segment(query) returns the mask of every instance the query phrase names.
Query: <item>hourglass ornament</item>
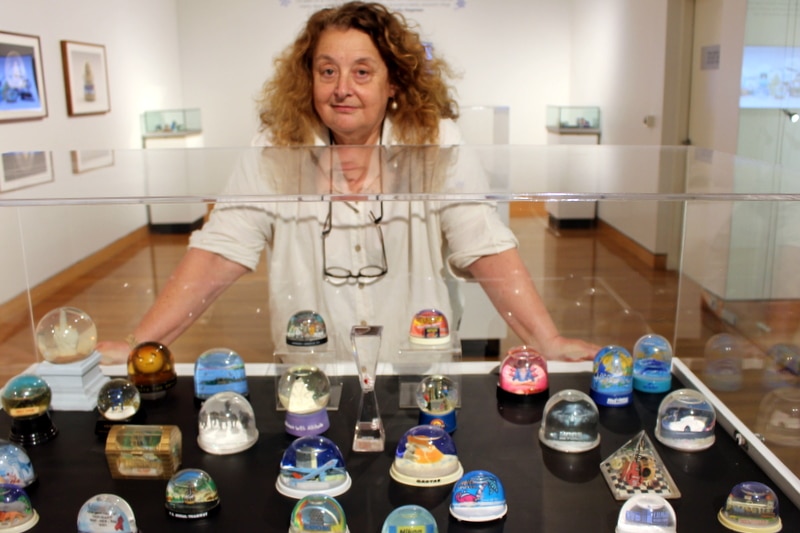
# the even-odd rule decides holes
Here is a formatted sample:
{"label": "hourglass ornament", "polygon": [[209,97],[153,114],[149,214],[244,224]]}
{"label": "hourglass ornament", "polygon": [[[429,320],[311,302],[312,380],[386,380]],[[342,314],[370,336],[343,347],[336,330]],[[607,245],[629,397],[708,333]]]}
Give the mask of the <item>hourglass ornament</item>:
{"label": "hourglass ornament", "polygon": [[98,494],[85,502],[79,511],[77,521],[77,533],[138,533],[138,529],[132,509],[128,502],[115,494]]}
{"label": "hourglass ornament", "polygon": [[383,450],[385,445],[385,433],[382,421],[379,413],[375,385],[383,326],[353,326],[351,330],[351,342],[353,354],[358,371],[360,385],[362,393],[359,405],[359,413],[356,424],[352,450],[358,452],[378,452]]}
{"label": "hourglass ornament", "polygon": [[423,378],[417,387],[416,396],[417,403],[420,409],[419,424],[423,425],[427,424],[439,426],[449,433],[456,431],[456,408],[459,396],[457,384],[448,377],[440,375],[434,375]]}
{"label": "hourglass ornament", "polygon": [[3,390],[2,399],[2,407],[13,419],[11,431],[9,439],[13,442],[24,445],[38,445],[49,441],[56,437],[58,431],[51,419],[49,412],[50,403],[52,395],[49,385],[37,375],[23,374],[11,379]]}
{"label": "hourglass ornament", "polygon": [[159,399],[165,396],[168,389],[172,388],[177,383],[177,376],[174,366],[173,356],[167,347],[157,342],[143,342],[134,347],[130,353],[127,366],[128,377],[140,392],[142,399],[149,400]]}
{"label": "hourglass ornament", "polygon": [[282,375],[278,384],[278,396],[281,403],[286,410],[285,423],[286,430],[290,435],[297,436],[317,435],[323,433],[329,428],[330,424],[326,408],[330,398],[330,381],[323,371],[313,365],[301,365],[289,368]]}

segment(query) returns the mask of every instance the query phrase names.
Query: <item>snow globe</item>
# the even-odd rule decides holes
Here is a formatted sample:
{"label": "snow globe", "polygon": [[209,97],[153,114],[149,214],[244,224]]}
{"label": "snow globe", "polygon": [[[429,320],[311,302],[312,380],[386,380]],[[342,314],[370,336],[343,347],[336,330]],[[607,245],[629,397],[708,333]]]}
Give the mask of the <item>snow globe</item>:
{"label": "snow globe", "polygon": [[701,392],[691,389],[679,389],[668,394],[661,402],[659,407],[655,435],[660,442],[671,448],[682,451],[697,451],[704,450],[712,446],[715,440],[715,428],[716,416],[714,408]]}
{"label": "snow globe", "polygon": [[352,481],[345,468],[345,462],[340,450],[334,442],[324,436],[307,436],[297,438],[285,451],[281,460],[280,471],[276,484],[277,491],[286,496],[298,499],[308,495],[317,493],[332,496],[337,496],[343,494],[350,488]]}
{"label": "snow globe", "polygon": [[433,375],[423,378],[416,389],[416,400],[420,409],[419,420],[419,425],[435,425],[443,428],[449,433],[456,431],[456,409],[459,399],[458,387],[455,381],[443,375]]}
{"label": "snow globe", "polygon": [[726,527],[734,531],[749,533],[772,533],[781,531],[782,523],[779,514],[779,503],[776,495],[772,489],[762,483],[750,481],[737,484],[730,492],[724,505],[718,513],[718,520]]}
{"label": "snow globe", "polygon": [[330,381],[324,372],[316,366],[308,365],[299,365],[288,368],[281,376],[278,383],[278,397],[286,412],[284,425],[288,434],[295,436],[305,436],[318,435],[325,432],[330,426],[329,418],[326,409],[330,399]]}
{"label": "snow globe", "polygon": [[49,312],[39,321],[36,327],[36,339],[38,350],[44,360],[54,364],[63,364],[76,362],[87,358],[95,349],[98,338],[96,325],[89,315],[79,309],[72,307],[60,307]]}
{"label": "snow globe", "polygon": [[597,406],[587,394],[574,389],[565,389],[552,396],[545,405],[543,421],[539,431],[539,439],[541,443],[555,450],[570,453],[577,453],[587,451],[597,447],[600,441],[599,426],[599,414]]}
{"label": "snow globe", "polygon": [[254,412],[248,400],[238,393],[228,391],[215,394],[205,401],[200,410],[198,421],[198,444],[201,449],[211,454],[224,455],[237,453],[252,447],[258,439],[259,433],[256,427]]}
{"label": "snow globe", "polygon": [[455,518],[461,521],[474,522],[486,522],[499,519],[507,514],[507,506],[504,488],[498,477],[492,473],[482,470],[467,472],[456,484],[453,490],[450,507],[450,514]]}
{"label": "snow globe", "polygon": [[327,343],[327,332],[325,323],[320,314],[310,310],[305,310],[296,313],[290,317],[287,327],[286,343],[290,346],[305,347],[321,345]]}
{"label": "snow globe", "polygon": [[173,387],[177,381],[177,375],[175,369],[173,356],[167,347],[157,342],[150,341],[141,343],[134,347],[130,353],[127,365],[128,378],[138,388],[142,399],[151,400],[163,398],[166,394],[167,390]]}
{"label": "snow globe", "polygon": [[517,398],[543,394],[547,392],[549,387],[547,365],[545,358],[540,354],[531,348],[523,345],[511,348],[508,352],[501,365],[498,385],[500,390],[505,393],[504,397]]}
{"label": "snow globe", "polygon": [[390,470],[391,477],[395,480],[406,485],[431,487],[445,485],[457,481],[463,474],[463,468],[458,459],[455,445],[450,435],[441,427],[430,425],[418,425],[407,431],[400,440],[397,446],[393,463]]}
{"label": "snow globe", "polygon": [[166,499],[165,508],[170,517],[185,519],[198,519],[207,517],[210,513],[218,508],[220,501],[215,483],[208,473],[200,469],[188,468],[177,471],[170,479],[166,488]]}
{"label": "snow globe", "polygon": [[410,328],[409,337],[409,341],[413,344],[432,346],[443,345],[450,343],[450,336],[449,327],[447,319],[443,313],[435,309],[424,309],[414,315]]}
{"label": "snow globe", "polygon": [[602,347],[595,356],[593,367],[594,374],[592,380],[590,391],[590,395],[597,405],[618,407],[629,405],[633,398],[633,359],[630,353],[623,347],[616,345]]}
{"label": "snow globe", "polygon": [[638,391],[650,393],[656,393],[667,392],[671,387],[671,363],[673,356],[673,350],[668,340],[662,336],[654,334],[647,334],[638,339],[633,348],[633,388]]}
{"label": "snow globe", "polygon": [[97,404],[98,412],[107,420],[113,422],[121,422],[130,420],[138,413],[141,405],[141,397],[139,392],[135,385],[129,380],[125,378],[113,378],[103,385],[98,393]]}
{"label": "snow globe", "polygon": [[18,444],[27,445],[38,445],[49,441],[56,437],[58,431],[50,417],[49,410],[52,394],[49,386],[41,377],[31,374],[21,374],[9,380],[2,392],[2,407],[12,418],[12,425],[9,440]]}
{"label": "snow globe", "polygon": [[78,512],[77,527],[78,533],[137,533],[138,530],[131,506],[122,498],[113,494],[98,494],[86,501]]}
{"label": "snow globe", "polygon": [[767,350],[766,363],[763,376],[763,382],[767,387],[772,388],[795,385],[800,381],[800,347],[794,344],[780,343],[772,346]]}
{"label": "snow globe", "polygon": [[405,505],[395,509],[386,517],[380,533],[401,533],[405,532],[426,533],[438,533],[438,528],[435,519],[431,513],[423,507],[416,505]]}
{"label": "snow globe", "polygon": [[194,369],[194,391],[195,403],[198,405],[213,395],[219,392],[232,391],[247,397],[249,393],[244,361],[241,356],[234,351],[226,348],[215,348],[206,351],[199,356],[195,362]]}
{"label": "snow globe", "polygon": [[343,509],[336,499],[324,494],[311,494],[299,499],[292,512],[290,523],[289,533],[322,532],[338,532],[345,533],[349,532]]}
{"label": "snow globe", "polygon": [[30,459],[25,450],[21,447],[13,443],[6,441],[0,441],[0,484],[10,485],[24,488],[32,484],[36,479],[36,475]]}
{"label": "snow globe", "polygon": [[743,361],[744,341],[737,336],[727,333],[719,333],[709,338],[704,348],[704,363],[703,375],[704,381],[712,390],[725,391],[735,391],[741,388],[743,379]]}
{"label": "snow globe", "polygon": [[759,405],[756,422],[755,431],[759,434],[768,442],[778,445],[796,447],[800,446],[800,389],[793,387],[782,387],[769,392],[764,396]]}
{"label": "snow globe", "polygon": [[0,531],[4,531],[16,533],[26,531],[35,526],[39,520],[39,516],[33,507],[29,497],[24,489],[11,485],[0,485]]}
{"label": "snow globe", "polygon": [[620,510],[616,529],[616,533],[675,533],[677,521],[675,512],[670,503],[664,498],[655,494],[637,494],[628,499]]}

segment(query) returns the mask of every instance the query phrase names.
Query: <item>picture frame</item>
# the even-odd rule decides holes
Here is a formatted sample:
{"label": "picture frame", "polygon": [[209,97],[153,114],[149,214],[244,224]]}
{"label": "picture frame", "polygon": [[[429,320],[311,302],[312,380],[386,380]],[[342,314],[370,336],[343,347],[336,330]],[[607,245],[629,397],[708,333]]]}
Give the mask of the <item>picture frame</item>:
{"label": "picture frame", "polygon": [[106,54],[105,46],[102,45],[63,40],[61,43],[62,61],[67,102],[68,116],[75,116],[101,114],[110,112],[110,101]]}
{"label": "picture frame", "polygon": [[78,174],[101,168],[114,166],[114,150],[73,150],[71,154],[72,170],[74,174]]}
{"label": "picture frame", "polygon": [[0,154],[0,193],[50,182],[54,180],[50,153],[43,151],[31,151],[27,152],[8,152]]}
{"label": "picture frame", "polygon": [[0,122],[9,121],[32,120],[45,118],[48,114],[42,65],[40,41],[38,36],[0,31]]}

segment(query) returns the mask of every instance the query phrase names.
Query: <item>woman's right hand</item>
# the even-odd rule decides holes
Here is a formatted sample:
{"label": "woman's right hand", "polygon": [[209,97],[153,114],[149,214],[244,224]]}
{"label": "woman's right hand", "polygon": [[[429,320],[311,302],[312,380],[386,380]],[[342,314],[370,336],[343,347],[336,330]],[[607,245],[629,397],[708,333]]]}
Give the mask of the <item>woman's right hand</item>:
{"label": "woman's right hand", "polygon": [[95,349],[101,354],[101,364],[107,365],[114,364],[126,364],[131,350],[129,344],[123,341],[99,341]]}

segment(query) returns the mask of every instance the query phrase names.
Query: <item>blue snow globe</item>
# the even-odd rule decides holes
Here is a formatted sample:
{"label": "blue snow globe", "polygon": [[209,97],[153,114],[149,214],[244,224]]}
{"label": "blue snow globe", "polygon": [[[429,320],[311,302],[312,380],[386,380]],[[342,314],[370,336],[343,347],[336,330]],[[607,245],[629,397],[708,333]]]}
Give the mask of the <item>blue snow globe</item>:
{"label": "blue snow globe", "polygon": [[665,396],[659,407],[655,436],[662,443],[671,448],[682,451],[698,451],[708,449],[715,441],[715,428],[716,416],[715,409],[701,392],[691,389],[679,389]]}
{"label": "blue snow globe", "polygon": [[455,445],[450,435],[441,427],[430,425],[419,425],[408,430],[398,442],[393,463],[390,470],[390,474],[393,479],[406,485],[431,487],[445,485],[457,481],[463,474],[463,468],[458,459]]}
{"label": "blue snow globe", "polygon": [[450,507],[450,514],[455,518],[461,521],[474,522],[486,522],[499,519],[507,514],[507,506],[504,488],[498,477],[492,473],[482,470],[475,470],[467,473],[455,484],[452,495]]}
{"label": "blue snow globe", "polygon": [[431,513],[423,507],[416,505],[405,505],[395,509],[386,517],[380,533],[401,533],[405,532],[424,533],[438,533],[438,528],[435,519]]}
{"label": "blue snow globe", "polygon": [[10,442],[0,440],[0,484],[10,485],[24,488],[32,484],[36,479],[36,475],[30,459],[26,452],[22,447]]}
{"label": "blue snow globe", "polygon": [[616,529],[616,533],[675,533],[677,524],[675,511],[666,499],[656,494],[637,494],[627,500],[620,511]]}
{"label": "blue snow globe", "polygon": [[590,395],[597,405],[617,407],[630,405],[633,398],[633,359],[630,353],[623,347],[616,345],[610,345],[603,348],[595,355],[593,368],[594,372],[591,385]]}
{"label": "blue snow globe", "polygon": [[165,505],[168,515],[175,518],[188,519],[197,519],[204,518],[217,509],[220,503],[216,484],[206,471],[194,468],[187,468],[176,472],[169,481],[166,488],[166,501]]}
{"label": "blue snow globe", "polygon": [[336,499],[324,494],[312,494],[299,499],[292,512],[289,533],[324,532],[339,532],[344,533],[349,532],[343,509]]}
{"label": "blue snow globe", "polygon": [[194,392],[196,403],[201,403],[218,392],[231,391],[247,397],[249,393],[244,362],[240,355],[228,348],[213,348],[202,353],[195,362],[194,369]]}
{"label": "blue snow globe", "polygon": [[755,532],[762,533],[775,533],[782,530],[782,522],[779,515],[779,504],[777,496],[773,490],[768,486],[758,482],[749,481],[737,484],[730,492],[724,505],[718,513],[718,520],[727,528],[735,531],[751,533]]}
{"label": "blue snow globe", "polygon": [[633,348],[633,388],[638,391],[650,393],[656,393],[667,392],[671,387],[671,364],[673,356],[673,351],[669,342],[665,337],[655,334],[647,334],[638,339]]}
{"label": "blue snow globe", "polygon": [[582,392],[574,389],[566,389],[560,391],[551,397],[545,405],[543,421],[539,431],[539,439],[541,443],[557,451],[572,453],[578,453],[590,450],[598,446],[600,441],[599,424],[599,412],[596,405],[589,396]]}
{"label": "blue snow globe", "polygon": [[116,494],[97,494],[85,502],[78,513],[77,524],[78,533],[137,533],[138,530],[131,506],[123,499]]}
{"label": "blue snow globe", "polygon": [[283,455],[280,466],[280,470],[276,485],[278,492],[289,497],[299,499],[308,495],[317,493],[335,497],[345,493],[350,487],[352,482],[350,476],[346,471],[344,458],[339,448],[332,440],[319,435],[301,437],[292,442]]}

